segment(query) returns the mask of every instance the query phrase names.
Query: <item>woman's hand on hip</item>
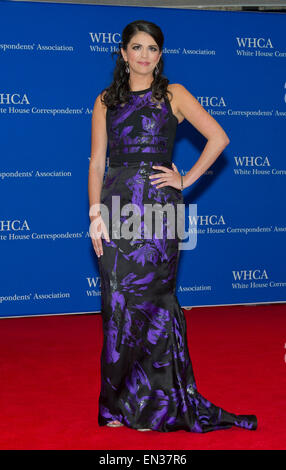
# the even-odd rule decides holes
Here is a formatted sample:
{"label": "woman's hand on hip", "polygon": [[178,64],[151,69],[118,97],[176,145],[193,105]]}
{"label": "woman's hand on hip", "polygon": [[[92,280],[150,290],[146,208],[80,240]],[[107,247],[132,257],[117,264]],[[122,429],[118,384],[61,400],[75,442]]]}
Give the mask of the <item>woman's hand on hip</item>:
{"label": "woman's hand on hip", "polygon": [[156,184],[156,188],[158,188],[166,186],[171,186],[177,189],[181,189],[181,176],[175,164],[173,163],[172,162],[173,169],[170,169],[166,167],[162,166],[155,166],[157,165],[152,166],[152,168],[161,170],[164,172],[162,173],[157,173],[149,176],[150,179],[154,179],[156,180],[151,182],[152,185]]}

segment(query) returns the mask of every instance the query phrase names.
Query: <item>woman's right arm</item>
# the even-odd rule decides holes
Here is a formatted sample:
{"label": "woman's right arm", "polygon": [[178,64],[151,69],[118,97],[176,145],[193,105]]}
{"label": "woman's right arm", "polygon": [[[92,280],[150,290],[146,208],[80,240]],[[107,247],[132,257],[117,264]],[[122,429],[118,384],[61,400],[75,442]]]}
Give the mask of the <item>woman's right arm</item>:
{"label": "woman's right arm", "polygon": [[[106,124],[106,107],[101,102],[101,98],[99,93],[95,101],[93,109],[91,125],[91,148],[89,168],[88,179],[88,191],[90,211],[89,215],[91,223],[97,218],[98,210],[94,211],[94,205],[98,205],[98,209],[100,206],[100,199],[106,163],[107,137]],[[101,238],[96,239],[92,238],[94,248],[98,256],[102,253],[102,245]],[[104,233],[105,226],[102,227]]]}
{"label": "woman's right arm", "polygon": [[[92,114],[91,129],[91,149],[89,169],[88,180],[88,192],[90,209],[95,203],[100,204],[100,197],[103,179],[106,163],[107,137],[106,126],[106,109],[101,102],[99,93],[95,101]],[[94,220],[94,216],[90,216],[90,220]]]}

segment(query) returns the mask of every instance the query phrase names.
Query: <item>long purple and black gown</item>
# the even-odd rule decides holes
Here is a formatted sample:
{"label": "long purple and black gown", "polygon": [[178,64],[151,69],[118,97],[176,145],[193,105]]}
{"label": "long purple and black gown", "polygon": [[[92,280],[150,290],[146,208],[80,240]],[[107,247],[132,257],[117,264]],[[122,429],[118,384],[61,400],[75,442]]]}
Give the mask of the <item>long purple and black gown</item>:
{"label": "long purple and black gown", "polygon": [[[257,419],[255,415],[235,415],[213,404],[201,395],[197,389],[187,344],[185,317],[177,299],[175,291],[180,239],[168,236],[170,229],[166,216],[162,217],[161,233],[155,232],[155,219],[153,218],[154,227],[147,238],[144,232],[144,204],[170,204],[175,208],[184,202],[181,191],[170,186],[158,188],[151,184],[150,174],[163,172],[151,166],[157,164],[171,169],[172,151],[178,123],[167,97],[159,101],[152,98],[152,90],[131,91],[129,101],[107,110],[106,120],[109,146],[109,165],[104,178],[100,200],[108,209],[110,243],[102,237],[103,255],[98,258],[101,281],[101,309],[104,339],[101,357],[101,385],[98,421],[101,426],[113,420],[118,420],[132,429],[145,428],[163,432],[182,430],[200,433],[229,428],[233,426],[253,430],[257,429]],[[141,220],[141,237],[128,239],[120,235],[120,231],[133,212],[123,216],[120,211],[124,205],[130,203],[136,204],[140,208]],[[116,196],[120,203],[112,207],[112,196]]]}

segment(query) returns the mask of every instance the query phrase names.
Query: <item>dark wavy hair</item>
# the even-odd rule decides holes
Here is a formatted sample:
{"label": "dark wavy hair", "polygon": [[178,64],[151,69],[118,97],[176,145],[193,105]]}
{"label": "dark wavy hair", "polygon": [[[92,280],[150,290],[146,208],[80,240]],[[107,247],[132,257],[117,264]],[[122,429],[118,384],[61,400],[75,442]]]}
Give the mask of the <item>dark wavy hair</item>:
{"label": "dark wavy hair", "polygon": [[[126,102],[130,98],[129,75],[126,70],[126,65],[123,57],[120,48],[126,50],[129,42],[131,41],[132,37],[140,31],[147,33],[152,36],[158,46],[161,52],[163,48],[164,36],[159,26],[151,22],[143,20],[137,20],[128,24],[124,29],[122,33],[122,40],[119,44],[119,51],[112,52],[112,59],[114,54],[117,55],[116,63],[113,75],[113,81],[110,86],[101,91],[101,100],[107,107],[111,108],[118,104]],[[153,80],[151,86],[152,92],[152,96],[159,100],[160,100],[168,93],[172,94],[167,88],[169,81],[163,74],[164,62],[161,54],[159,62],[153,72]]]}

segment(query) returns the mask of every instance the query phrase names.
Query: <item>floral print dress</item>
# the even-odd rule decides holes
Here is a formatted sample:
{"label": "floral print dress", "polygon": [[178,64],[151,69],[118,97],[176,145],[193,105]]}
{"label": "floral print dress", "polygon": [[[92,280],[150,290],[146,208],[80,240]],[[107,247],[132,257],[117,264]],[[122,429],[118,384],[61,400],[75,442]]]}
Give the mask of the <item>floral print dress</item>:
{"label": "floral print dress", "polygon": [[[146,428],[162,432],[181,430],[199,433],[228,428],[235,426],[250,430],[258,428],[256,415],[238,415],[231,413],[212,403],[198,392],[187,344],[185,317],[176,296],[176,279],[179,256],[179,238],[176,234],[175,226],[184,223],[176,208],[184,202],[182,192],[170,186],[157,188],[148,175],[163,172],[152,167],[158,165],[172,169],[172,154],[178,121],[172,111],[168,96],[159,101],[153,98],[151,87],[145,90],[130,92],[130,98],[128,102],[107,110],[106,122],[109,148],[109,165],[102,185],[101,202],[108,210],[105,221],[108,226],[110,242],[102,238],[103,254],[98,260],[101,280],[101,310],[104,339],[101,357],[101,384],[98,420],[100,426],[116,420],[133,429]],[[133,220],[137,230],[137,237],[128,238],[122,234],[131,215],[121,209],[127,204],[136,205],[137,213]],[[161,216],[158,232],[153,216],[151,224],[143,220],[147,204],[157,207],[157,215]],[[174,209],[171,222],[162,208],[165,204]]]}

